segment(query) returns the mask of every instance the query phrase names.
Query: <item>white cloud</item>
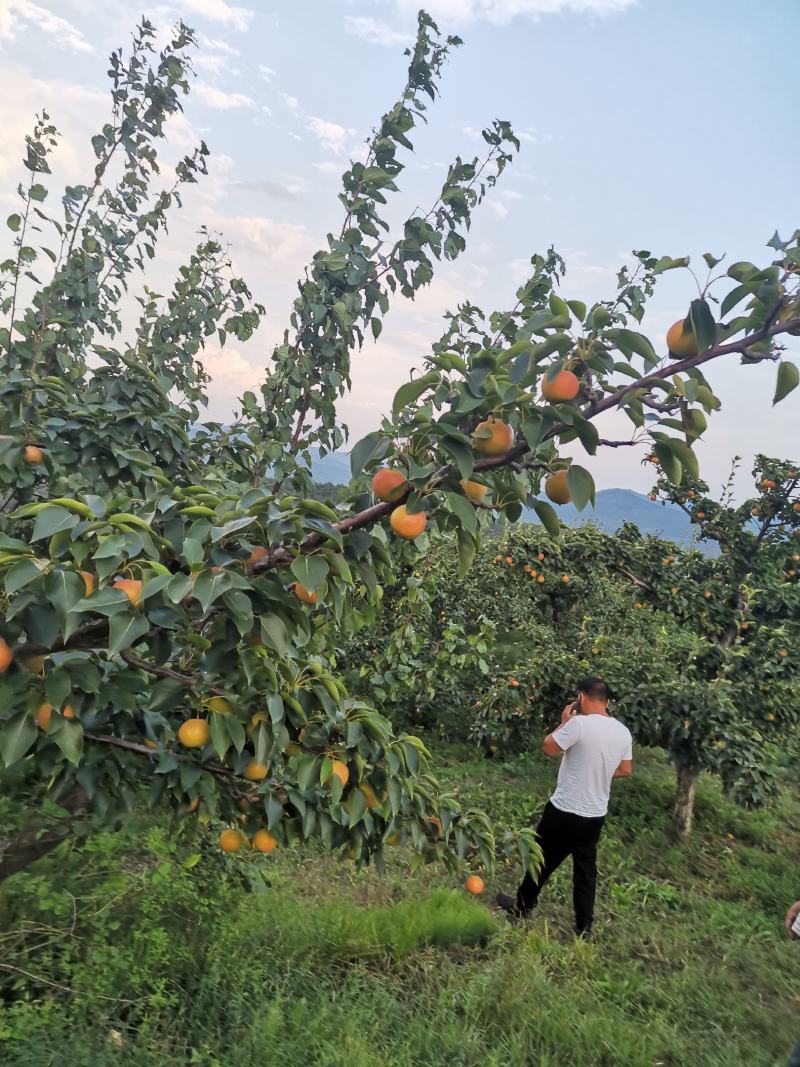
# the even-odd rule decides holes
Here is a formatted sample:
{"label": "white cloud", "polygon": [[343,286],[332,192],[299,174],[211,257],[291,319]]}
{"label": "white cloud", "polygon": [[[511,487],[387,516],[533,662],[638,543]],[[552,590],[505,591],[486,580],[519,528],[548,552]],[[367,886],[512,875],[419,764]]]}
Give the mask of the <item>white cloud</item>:
{"label": "white cloud", "polygon": [[199,98],[210,107],[217,110],[228,110],[238,108],[252,109],[257,106],[255,100],[243,93],[233,93],[211,86],[206,85],[202,83],[198,83],[193,90]]}
{"label": "white cloud", "polygon": [[323,149],[338,155],[344,153],[347,139],[357,132],[353,129],[345,127],[337,123],[314,116],[308,118],[307,127],[319,141]]}
{"label": "white cloud", "polygon": [[511,201],[518,201],[524,199],[523,194],[522,194],[515,190],[509,189],[505,189],[501,191],[501,196],[505,199]]}
{"label": "white cloud", "polygon": [[[570,14],[606,16],[620,13],[635,5],[636,0],[429,0],[425,7],[433,17],[464,23],[484,21],[500,25],[506,25],[516,17],[526,17],[535,20],[547,15]],[[415,14],[418,7],[418,0],[395,0],[400,15],[410,16]]]}
{"label": "white cloud", "polygon": [[298,99],[284,92],[279,92],[279,97],[282,102],[289,110],[296,111],[300,108],[300,103]]}
{"label": "white cloud", "polygon": [[200,33],[198,40],[201,48],[223,53],[230,56],[235,56],[239,55],[239,51],[225,40],[218,38],[210,38]]}
{"label": "white cloud", "polygon": [[94,48],[79,30],[63,17],[53,14],[50,10],[28,0],[0,0],[0,39],[12,41],[16,38],[18,31],[33,26],[54,39],[56,43],[83,52],[93,52]]}
{"label": "white cloud", "polygon": [[261,78],[269,84],[272,80],[276,73],[274,69],[268,66],[261,64],[258,68],[258,72]]}
{"label": "white cloud", "polygon": [[461,128],[461,132],[472,139],[481,139],[481,132],[478,130],[470,126],[465,126]]}
{"label": "white cloud", "polygon": [[384,21],[367,16],[345,16],[344,22],[346,31],[372,44],[378,44],[388,46],[407,44],[413,39],[413,34],[394,28]]}
{"label": "white cloud", "polygon": [[507,207],[503,204],[497,201],[487,201],[488,208],[494,212],[497,217],[503,219],[507,217],[509,212]]}
{"label": "white cloud", "polygon": [[226,0],[179,0],[180,6],[186,13],[202,16],[238,31],[244,31],[248,29],[254,17],[255,12],[247,8],[230,5]]}
{"label": "white cloud", "polygon": [[204,417],[212,421],[229,421],[232,408],[238,407],[237,401],[246,390],[256,390],[264,375],[263,369],[252,365],[244,357],[238,348],[228,347],[221,349],[214,347],[209,347],[201,353],[199,358],[212,380],[212,384],[209,390],[209,404]]}
{"label": "white cloud", "polygon": [[311,165],[323,174],[341,174],[343,169],[342,164],[331,161],[325,161],[321,162],[316,162]]}

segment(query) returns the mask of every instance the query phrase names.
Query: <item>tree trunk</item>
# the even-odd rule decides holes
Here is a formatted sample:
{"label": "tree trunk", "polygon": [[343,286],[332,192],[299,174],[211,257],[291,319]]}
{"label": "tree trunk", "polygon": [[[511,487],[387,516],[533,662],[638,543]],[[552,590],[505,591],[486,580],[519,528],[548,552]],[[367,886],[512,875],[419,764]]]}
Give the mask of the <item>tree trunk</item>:
{"label": "tree trunk", "polygon": [[57,802],[70,814],[68,818],[54,820],[33,826],[7,837],[0,837],[0,883],[12,875],[25,868],[54,849],[71,835],[73,822],[85,814],[88,808],[88,798],[83,790],[76,789]]}
{"label": "tree trunk", "polygon": [[677,793],[674,814],[675,827],[678,837],[683,840],[689,836],[692,828],[696,790],[700,771],[697,767],[679,762],[676,766],[677,784]]}

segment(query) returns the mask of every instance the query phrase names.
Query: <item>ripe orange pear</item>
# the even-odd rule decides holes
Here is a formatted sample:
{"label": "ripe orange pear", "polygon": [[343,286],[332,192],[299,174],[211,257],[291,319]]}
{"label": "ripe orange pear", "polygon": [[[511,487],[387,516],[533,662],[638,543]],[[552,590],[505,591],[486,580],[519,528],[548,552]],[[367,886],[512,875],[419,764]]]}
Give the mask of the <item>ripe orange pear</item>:
{"label": "ripe orange pear", "polygon": [[400,471],[388,468],[382,468],[376,472],[371,481],[372,492],[377,499],[383,502],[393,502],[401,496],[407,481],[405,475]]}
{"label": "ripe orange pear", "polygon": [[191,718],[183,722],[178,731],[178,739],[186,748],[197,748],[202,747],[208,743],[211,737],[210,730],[208,723],[205,719],[197,718]]}
{"label": "ripe orange pear", "polygon": [[253,838],[252,843],[253,848],[262,853],[268,853],[275,849],[277,845],[277,839],[266,829],[262,828],[257,831]]}
{"label": "ripe orange pear", "polygon": [[343,786],[346,786],[349,780],[349,768],[345,763],[339,760],[333,760],[333,773],[339,780]]}
{"label": "ripe orange pear", "polygon": [[480,483],[475,481],[462,479],[459,484],[467,498],[474,503],[481,503],[486,495],[487,487]]}
{"label": "ripe orange pear", "polygon": [[560,370],[551,381],[546,374],[542,381],[541,391],[543,399],[550,403],[567,402],[573,400],[578,394],[580,390],[580,380],[573,372],[566,370]]}
{"label": "ripe orange pear", "polygon": [[83,579],[85,587],[85,593],[86,597],[91,596],[95,588],[95,578],[93,574],[87,571],[79,571],[78,573]]}
{"label": "ripe orange pear", "polygon": [[510,425],[493,417],[483,421],[477,426],[473,436],[473,441],[476,451],[486,456],[493,456],[500,455],[506,452],[512,447],[514,440],[514,434]]}
{"label": "ripe orange pear", "polygon": [[478,895],[483,892],[485,887],[482,878],[477,875],[471,875],[466,879],[465,888],[474,895]]}
{"label": "ripe orange pear", "polygon": [[400,505],[391,512],[390,519],[391,528],[398,536],[404,539],[413,540],[423,533],[427,524],[427,516],[425,512],[408,513],[406,505]]}
{"label": "ripe orange pear", "polygon": [[699,351],[697,341],[692,329],[684,330],[684,320],[677,320],[669,329],[666,336],[667,347],[674,358],[689,358],[697,355]]}
{"label": "ripe orange pear", "polygon": [[267,777],[268,771],[267,765],[252,758],[243,771],[243,777],[250,781],[262,781]]}
{"label": "ripe orange pear", "polygon": [[219,845],[224,852],[231,853],[238,852],[242,846],[242,836],[239,830],[228,828],[221,833],[219,839]]}
{"label": "ripe orange pear", "polygon": [[246,566],[251,566],[256,563],[265,558],[270,554],[267,548],[262,546],[256,546],[246,560]]}
{"label": "ripe orange pear", "polygon": [[0,638],[0,675],[4,674],[8,669],[13,661],[14,655],[13,651],[6,641],[2,638]]}
{"label": "ripe orange pear", "polygon": [[37,465],[41,463],[43,459],[43,452],[38,446],[32,445],[26,445],[23,451],[23,458],[24,462],[30,465]]}
{"label": "ripe orange pear", "polygon": [[304,603],[311,605],[315,605],[317,602],[317,594],[308,590],[298,581],[294,583],[293,590],[297,598]]}
{"label": "ripe orange pear", "polygon": [[561,505],[569,503],[571,499],[571,495],[568,484],[566,470],[559,470],[547,478],[545,482],[545,493],[548,498],[555,503]]}
{"label": "ripe orange pear", "polygon": [[141,596],[142,588],[142,582],[139,580],[123,578],[118,578],[113,583],[114,587],[123,592],[130,600],[132,605],[136,606]]}
{"label": "ripe orange pear", "polygon": [[35,721],[38,728],[44,732],[48,730],[51,721],[53,709],[51,704],[45,702],[40,705],[35,714]]}

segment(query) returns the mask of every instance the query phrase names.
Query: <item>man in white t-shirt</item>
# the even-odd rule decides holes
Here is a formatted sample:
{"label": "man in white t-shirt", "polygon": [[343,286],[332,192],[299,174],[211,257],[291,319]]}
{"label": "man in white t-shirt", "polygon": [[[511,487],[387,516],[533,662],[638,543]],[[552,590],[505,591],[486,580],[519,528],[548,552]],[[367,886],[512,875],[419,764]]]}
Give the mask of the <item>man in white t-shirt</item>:
{"label": "man in white t-shirt", "polygon": [[536,905],[541,889],[567,856],[573,856],[573,898],[577,935],[587,940],[591,936],[597,875],[596,849],[607,811],[612,779],[631,776],[632,770],[632,736],[627,727],[608,713],[609,693],[604,679],[592,677],[580,682],[578,700],[564,709],[560,726],[545,738],[541,750],[550,757],[562,757],[557,785],[544,810],[537,832],[543,855],[543,866],[536,880],[527,872],[515,897],[499,893],[495,902],[513,917],[526,917]]}

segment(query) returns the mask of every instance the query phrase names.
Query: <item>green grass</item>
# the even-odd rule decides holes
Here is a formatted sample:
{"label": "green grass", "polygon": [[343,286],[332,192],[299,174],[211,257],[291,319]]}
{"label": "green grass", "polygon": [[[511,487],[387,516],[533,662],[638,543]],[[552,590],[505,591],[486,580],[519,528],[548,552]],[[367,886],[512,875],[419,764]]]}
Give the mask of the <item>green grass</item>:
{"label": "green grass", "polygon": [[[571,933],[570,874],[567,864],[547,888],[534,922],[512,928],[488,907],[493,891],[513,888],[518,872],[501,869],[481,902],[467,896],[456,877],[430,866],[410,874],[405,853],[398,851],[384,877],[318,853],[276,853],[256,864],[267,879],[240,877],[254,867],[210,852],[195,866],[185,866],[196,845],[170,838],[165,826],[146,820],[122,834],[99,836],[86,851],[55,856],[5,884],[0,899],[0,1062],[11,1067],[202,1065],[206,1067],[373,1067],[535,1067],[782,1066],[800,1033],[798,986],[800,952],[782,934],[782,915],[799,891],[800,803],[788,789],[773,810],[746,814],[725,801],[712,781],[701,781],[695,836],[681,848],[669,836],[672,773],[661,757],[644,755],[633,780],[617,784],[602,848],[595,942],[576,943]],[[501,764],[477,759],[469,749],[451,748],[439,756],[439,774],[473,804],[485,805],[499,826],[535,818],[553,780],[554,766],[535,756]]]}

